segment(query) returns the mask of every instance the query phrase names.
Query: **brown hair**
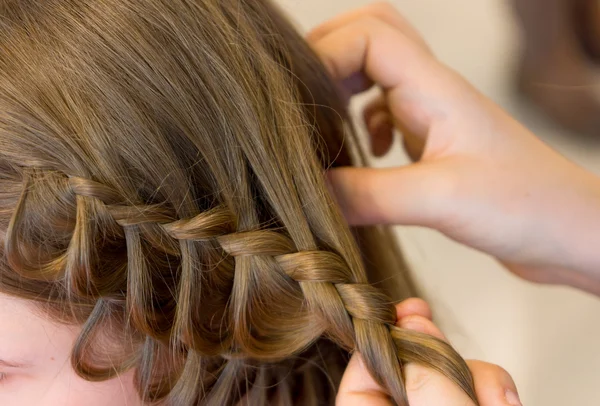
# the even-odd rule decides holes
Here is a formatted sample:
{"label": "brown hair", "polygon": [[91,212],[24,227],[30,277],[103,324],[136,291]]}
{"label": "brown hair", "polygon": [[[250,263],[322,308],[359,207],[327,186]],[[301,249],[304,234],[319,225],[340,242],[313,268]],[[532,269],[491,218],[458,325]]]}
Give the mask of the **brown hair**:
{"label": "brown hair", "polygon": [[[450,377],[474,399],[473,381],[465,364],[449,345],[428,336],[394,327],[395,314],[391,299],[369,282],[355,241],[325,187],[322,171],[331,166],[361,163],[350,151],[358,145],[335,87],[312,52],[274,7],[266,0],[4,0],[0,2],[0,231],[3,240],[0,285],[2,292],[40,302],[60,320],[84,325],[71,357],[74,369],[87,380],[104,380],[134,367],[142,398],[179,405],[228,405],[243,401],[249,404],[312,405],[332,403],[349,351],[360,350],[371,373],[398,404],[406,404],[401,364],[414,361],[433,367]],[[386,268],[399,272],[402,265],[383,229],[355,229],[368,269]],[[407,278],[403,278],[404,296],[411,290]],[[119,352],[110,343],[119,342]]]}

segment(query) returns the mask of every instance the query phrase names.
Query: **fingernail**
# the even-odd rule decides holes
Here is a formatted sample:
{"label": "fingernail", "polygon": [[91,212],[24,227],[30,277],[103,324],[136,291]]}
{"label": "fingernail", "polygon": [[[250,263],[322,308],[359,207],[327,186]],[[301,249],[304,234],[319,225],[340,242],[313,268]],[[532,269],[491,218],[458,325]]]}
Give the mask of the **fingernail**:
{"label": "fingernail", "polygon": [[509,389],[508,388],[505,392],[505,398],[508,403],[509,404],[513,406],[522,406],[522,404],[517,393]]}

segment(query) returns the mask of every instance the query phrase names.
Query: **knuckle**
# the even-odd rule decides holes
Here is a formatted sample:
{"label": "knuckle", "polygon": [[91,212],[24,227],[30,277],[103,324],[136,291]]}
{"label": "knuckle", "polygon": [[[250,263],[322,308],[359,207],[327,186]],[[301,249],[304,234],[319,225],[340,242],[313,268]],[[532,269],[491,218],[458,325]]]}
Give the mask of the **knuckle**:
{"label": "knuckle", "polygon": [[372,13],[366,13],[353,22],[349,24],[346,28],[353,31],[357,37],[364,41],[373,43],[378,42],[388,43],[389,42],[396,44],[404,38],[400,31],[393,27],[385,23],[376,15]]}
{"label": "knuckle", "polygon": [[498,365],[481,361],[473,360],[467,362],[472,371],[477,372],[475,375],[486,375],[490,377],[494,377],[496,379],[500,378],[500,380],[505,381],[508,377],[508,379],[512,380],[512,377],[508,371],[502,367]]}
{"label": "knuckle", "polygon": [[385,13],[381,11],[377,12],[369,11],[362,14],[356,19],[348,24],[348,27],[364,35],[367,35],[375,33],[378,35],[383,32],[388,33],[398,31],[391,27],[382,20],[381,15]]}
{"label": "knuckle", "polygon": [[412,298],[407,299],[403,302],[406,304],[409,304],[414,307],[422,309],[423,312],[429,317],[431,314],[431,309],[429,305],[425,300],[421,298],[414,297]]}
{"label": "knuckle", "polygon": [[375,16],[371,14],[366,14],[360,18],[359,23],[363,25],[368,31],[379,30],[382,26],[382,22]]}
{"label": "knuckle", "polygon": [[369,7],[371,10],[379,12],[397,12],[397,10],[393,4],[392,6],[392,3],[388,1],[378,1],[376,2],[371,4]]}

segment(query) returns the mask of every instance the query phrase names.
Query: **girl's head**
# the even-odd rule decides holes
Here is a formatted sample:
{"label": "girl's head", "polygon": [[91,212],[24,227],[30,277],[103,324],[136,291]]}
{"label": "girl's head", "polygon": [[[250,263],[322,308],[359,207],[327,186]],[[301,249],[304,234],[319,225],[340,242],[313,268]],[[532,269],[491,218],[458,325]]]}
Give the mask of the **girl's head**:
{"label": "girl's head", "polygon": [[394,311],[390,300],[368,282],[356,244],[327,192],[321,175],[327,166],[353,163],[344,136],[352,134],[336,91],[313,54],[267,0],[0,0],[0,235],[3,243],[0,267],[0,358],[29,365],[9,367],[0,362],[0,402],[4,405],[114,405],[156,401],[177,405],[277,404],[281,405],[331,403],[347,351],[362,351],[369,369],[399,403],[404,401],[401,362],[415,360],[431,364],[472,391],[466,366],[450,348],[430,338],[393,328]]}

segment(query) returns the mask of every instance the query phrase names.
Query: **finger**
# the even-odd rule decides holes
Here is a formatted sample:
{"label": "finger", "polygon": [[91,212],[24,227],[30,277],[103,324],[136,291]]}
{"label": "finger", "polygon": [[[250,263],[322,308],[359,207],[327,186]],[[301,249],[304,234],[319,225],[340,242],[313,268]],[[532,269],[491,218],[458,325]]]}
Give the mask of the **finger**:
{"label": "finger", "polygon": [[353,225],[396,224],[425,226],[434,227],[438,226],[450,205],[449,190],[452,186],[444,167],[444,162],[420,162],[409,166],[382,169],[364,168],[339,168],[330,170],[327,174],[329,185],[348,222]]}
{"label": "finger", "polygon": [[419,298],[410,298],[401,302],[396,305],[396,316],[398,321],[404,318],[409,316],[414,315],[420,316],[427,319],[432,320],[432,312],[428,304],[423,300]]}
{"label": "finger", "polygon": [[390,149],[393,143],[394,135],[394,124],[392,116],[389,110],[384,96],[381,95],[370,102],[369,102],[363,111],[363,118],[370,137],[372,153],[377,157],[385,155]]}
{"label": "finger", "polygon": [[[447,119],[455,114],[456,106],[464,102],[466,85],[454,74],[438,62],[429,54],[400,32],[376,19],[366,16],[332,32],[314,43],[313,47],[334,79],[345,83],[352,82],[353,91],[359,91],[360,81],[357,77],[365,76],[364,83],[375,83],[382,88],[388,99],[390,111],[398,128],[425,139],[434,122]],[[344,88],[348,93],[351,88]]]}
{"label": "finger", "polygon": [[[367,104],[363,111],[363,118],[370,137],[372,152],[374,156],[379,157],[388,153],[393,143],[395,130],[399,130],[402,135],[402,141],[406,152],[413,162],[418,161],[424,152],[426,141],[425,137],[416,136],[407,129],[401,122],[394,120],[393,115],[390,111],[385,95],[380,95]],[[353,88],[358,88],[358,83]]]}
{"label": "finger", "polygon": [[406,36],[426,50],[430,51],[429,46],[418,32],[402,15],[394,6],[387,2],[381,1],[366,6],[349,12],[336,17],[316,27],[307,34],[307,40],[310,42],[315,42],[337,29],[341,27],[366,16],[370,16],[376,18],[400,31]]}
{"label": "finger", "polygon": [[[444,376],[437,372],[419,365],[412,363],[405,366],[407,395],[411,406],[423,406],[428,405],[445,406],[474,405],[473,401],[461,390]],[[482,406],[522,406],[515,383],[512,378],[504,369],[499,366],[479,361],[466,361],[474,378],[474,384],[478,402]]]}
{"label": "finger", "polygon": [[[442,375],[432,370],[416,364],[408,364],[405,368],[407,390],[411,406],[426,405],[459,405],[462,401],[472,405],[472,401],[465,396],[462,390],[458,392],[454,390],[455,385]],[[516,386],[511,376],[501,367],[480,361],[466,361],[474,378],[475,390],[480,406],[521,406]],[[427,334],[438,338],[447,342],[446,337],[432,321],[420,315],[411,314],[400,319],[397,325],[403,328]],[[411,303],[410,306],[420,306],[423,304]],[[436,397],[438,392],[441,397]]]}
{"label": "finger", "polygon": [[[410,406],[475,406],[475,404],[464,391],[451,381],[440,373],[414,363],[410,363],[405,366],[405,378],[407,394]],[[489,406],[484,404],[481,406]]]}
{"label": "finger", "polygon": [[373,112],[364,120],[370,137],[371,149],[372,154],[376,157],[380,157],[388,153],[393,145],[395,128],[393,122],[393,118],[387,110],[380,110],[382,111]]}
{"label": "finger", "polygon": [[385,96],[382,93],[367,103],[363,110],[363,117],[366,123],[372,115],[377,113],[381,111],[385,111],[389,112],[389,110]]}
{"label": "finger", "polygon": [[349,99],[354,95],[368,90],[373,87],[375,83],[369,78],[362,72],[357,72],[351,75],[347,78],[342,80],[341,85],[342,89],[346,91],[347,94],[345,96]]}
{"label": "finger", "polygon": [[[464,391],[442,374],[429,368],[414,363],[410,363],[404,366],[405,376],[405,381],[408,399],[411,406],[424,406],[428,405],[443,406],[471,406],[475,404]],[[448,341],[439,328],[428,318],[418,314],[410,314],[401,318],[397,324],[399,327],[419,332],[430,335],[445,341]],[[430,316],[431,314],[429,307],[424,301],[418,301],[418,299],[410,299],[409,303],[400,303],[406,307],[401,310],[407,310],[408,306],[418,309],[426,305]],[[493,406],[491,405],[481,405],[484,406]]]}
{"label": "finger", "polygon": [[319,55],[335,79],[344,80],[355,74],[362,72],[370,79],[385,89],[392,88],[404,82],[407,75],[406,70],[416,76],[416,69],[423,69],[423,63],[432,61],[431,55],[399,31],[378,19],[367,15],[361,17],[335,29],[312,43],[313,48]]}
{"label": "finger", "polygon": [[424,152],[427,140],[421,136],[417,136],[413,133],[409,131],[404,131],[402,141],[406,152],[410,158],[414,162],[419,161]]}
{"label": "finger", "polygon": [[[393,404],[385,392],[374,380],[368,371],[359,353],[354,353],[344,374],[338,393],[336,401],[336,405],[352,406],[357,405],[390,406]],[[424,300],[417,298],[410,298],[396,305],[397,319],[405,321],[403,327],[430,334],[443,339],[443,334],[433,324],[430,320],[432,316],[430,307]]]}
{"label": "finger", "polygon": [[392,406],[393,404],[383,390],[374,380],[368,371],[359,353],[354,353],[347,367],[338,391],[336,401],[336,405],[343,406],[360,406],[364,405],[375,406]]}
{"label": "finger", "polygon": [[433,336],[447,342],[446,338],[438,327],[430,320],[424,317],[417,315],[409,315],[399,320],[397,324],[399,327],[410,330],[416,331]]}
{"label": "finger", "polygon": [[514,381],[508,372],[499,366],[480,361],[467,360],[467,363],[471,371],[474,378],[475,387],[479,402],[483,406],[523,406],[519,399],[518,392]]}

